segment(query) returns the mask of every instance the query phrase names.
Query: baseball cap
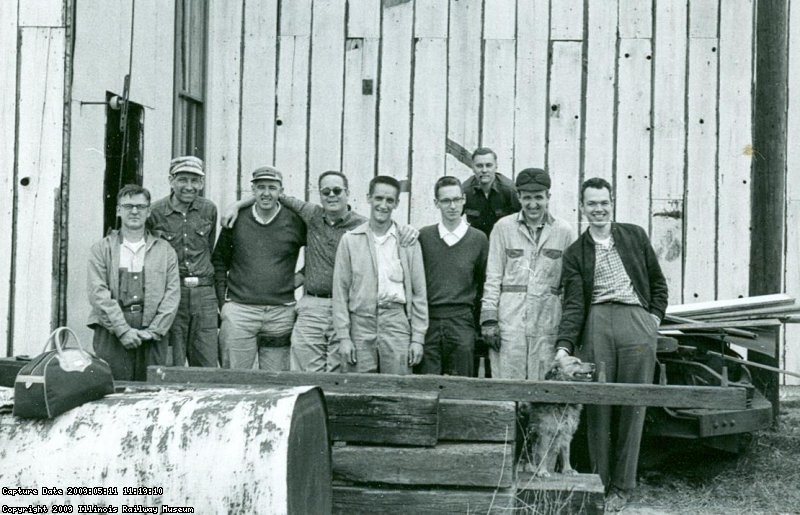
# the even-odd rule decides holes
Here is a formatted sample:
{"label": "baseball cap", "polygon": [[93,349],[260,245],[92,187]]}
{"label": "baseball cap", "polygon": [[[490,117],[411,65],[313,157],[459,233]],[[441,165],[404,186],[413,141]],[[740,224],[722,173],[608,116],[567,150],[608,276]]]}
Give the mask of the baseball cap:
{"label": "baseball cap", "polygon": [[518,190],[529,191],[538,191],[549,190],[551,186],[551,180],[549,174],[544,170],[537,168],[526,168],[517,174],[516,178],[515,185]]}
{"label": "baseball cap", "polygon": [[202,160],[194,156],[180,156],[172,159],[170,163],[170,169],[169,174],[174,175],[181,172],[186,173],[190,173],[198,175],[202,177],[205,175],[203,170],[204,164]]}
{"label": "baseball cap", "polygon": [[271,180],[280,182],[282,185],[282,173],[274,167],[268,166],[264,166],[259,168],[258,168],[252,173],[252,177],[251,182],[255,182],[261,180]]}

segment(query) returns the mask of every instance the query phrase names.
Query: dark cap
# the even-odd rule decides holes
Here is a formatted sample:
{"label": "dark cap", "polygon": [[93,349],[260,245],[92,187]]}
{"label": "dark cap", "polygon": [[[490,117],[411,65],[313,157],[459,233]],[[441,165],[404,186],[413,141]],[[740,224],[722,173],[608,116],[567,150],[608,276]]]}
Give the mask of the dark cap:
{"label": "dark cap", "polygon": [[268,166],[265,166],[258,168],[253,172],[251,182],[255,182],[261,180],[271,180],[280,182],[282,185],[282,173],[274,167]]}
{"label": "dark cap", "polygon": [[543,170],[538,168],[526,168],[517,174],[515,182],[516,188],[523,191],[538,191],[549,190],[551,186],[551,180],[549,174]]}

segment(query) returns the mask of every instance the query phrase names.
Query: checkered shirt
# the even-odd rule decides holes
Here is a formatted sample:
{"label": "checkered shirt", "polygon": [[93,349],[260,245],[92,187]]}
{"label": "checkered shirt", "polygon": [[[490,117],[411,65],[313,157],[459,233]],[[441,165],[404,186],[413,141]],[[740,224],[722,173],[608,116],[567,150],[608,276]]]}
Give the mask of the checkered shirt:
{"label": "checkered shirt", "polygon": [[595,254],[596,254],[594,283],[592,297],[592,304],[611,302],[633,305],[643,305],[632,287],[632,282],[625,269],[617,250],[612,236],[608,241],[600,243],[595,242]]}

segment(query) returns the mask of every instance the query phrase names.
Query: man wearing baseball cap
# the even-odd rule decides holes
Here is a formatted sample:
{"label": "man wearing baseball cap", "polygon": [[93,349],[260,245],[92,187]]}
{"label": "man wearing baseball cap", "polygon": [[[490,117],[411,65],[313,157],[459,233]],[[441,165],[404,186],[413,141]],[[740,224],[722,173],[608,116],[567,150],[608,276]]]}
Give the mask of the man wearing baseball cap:
{"label": "man wearing baseball cap", "polygon": [[505,216],[496,222],[490,237],[490,244],[480,320],[482,335],[491,348],[492,375],[496,378],[542,380],[544,372],[542,363],[549,364],[555,353],[554,346],[561,314],[561,272],[563,251],[575,240],[573,228],[567,223],[552,216],[548,209],[551,181],[549,173],[537,168],[526,168],[517,175],[515,183],[522,208],[520,212]]}
{"label": "man wearing baseball cap", "polygon": [[215,243],[217,210],[213,202],[199,195],[204,186],[204,167],[202,159],[192,156],[183,156],[172,159],[169,174],[170,194],[153,203],[148,221],[150,229],[161,232],[161,236],[169,242],[178,256],[181,291],[180,305],[167,339],[172,348],[172,365],[183,366],[188,362],[188,366],[216,367],[218,360],[217,325],[217,301],[214,289],[214,269],[210,258]]}
{"label": "man wearing baseball cap", "polygon": [[[282,206],[279,200],[283,192],[281,172],[274,167],[266,166],[254,170],[250,186],[256,203],[240,210],[233,227],[222,230],[212,257],[215,270],[216,293],[221,307],[220,354],[223,368],[252,368],[257,356],[260,369],[280,371],[289,369],[290,338],[295,319],[295,269],[300,248],[306,244],[306,226],[298,215]],[[263,334],[266,338],[259,339],[258,334]]]}

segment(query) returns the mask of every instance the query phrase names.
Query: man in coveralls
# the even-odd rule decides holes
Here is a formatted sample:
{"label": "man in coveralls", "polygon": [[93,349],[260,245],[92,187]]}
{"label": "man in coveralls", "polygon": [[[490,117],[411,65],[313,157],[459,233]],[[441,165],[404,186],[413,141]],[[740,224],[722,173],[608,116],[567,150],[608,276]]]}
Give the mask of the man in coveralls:
{"label": "man in coveralls", "polygon": [[573,229],[569,224],[554,217],[548,211],[551,181],[549,174],[540,169],[528,168],[518,174],[515,182],[522,207],[521,212],[503,217],[495,225],[491,235],[480,322],[482,335],[491,348],[492,374],[494,378],[544,380],[542,363],[549,364],[555,353],[555,344],[561,313],[561,272],[563,251],[574,241]]}
{"label": "man in coveralls", "polygon": [[340,350],[345,372],[410,374],[413,366],[419,364],[423,356],[423,347],[428,326],[428,314],[426,284],[423,260],[419,241],[407,247],[400,247],[398,229],[391,216],[398,204],[400,185],[396,179],[386,176],[377,176],[370,181],[368,199],[371,211],[369,221],[342,236],[336,255],[333,279],[333,314],[335,331],[341,341]]}
{"label": "man in coveralls", "polygon": [[169,243],[146,230],[145,225],[149,213],[150,193],[138,185],[125,185],[118,194],[117,214],[121,219],[121,229],[110,234],[92,246],[88,266],[88,292],[91,309],[87,326],[94,329],[93,347],[96,355],[108,362],[115,380],[145,380],[147,365],[167,365],[167,334],[180,304],[180,290],[177,257]]}
{"label": "man in coveralls", "polygon": [[184,366],[188,362],[189,366],[206,367],[216,367],[218,360],[218,340],[217,336],[218,306],[214,286],[214,268],[211,262],[211,255],[215,244],[217,209],[212,201],[198,196],[204,185],[203,161],[193,156],[183,156],[172,159],[169,174],[169,183],[172,191],[169,195],[153,203],[148,221],[148,227],[159,232],[170,243],[177,254],[181,281],[181,299],[178,312],[170,330],[168,339],[172,349],[173,366]]}

